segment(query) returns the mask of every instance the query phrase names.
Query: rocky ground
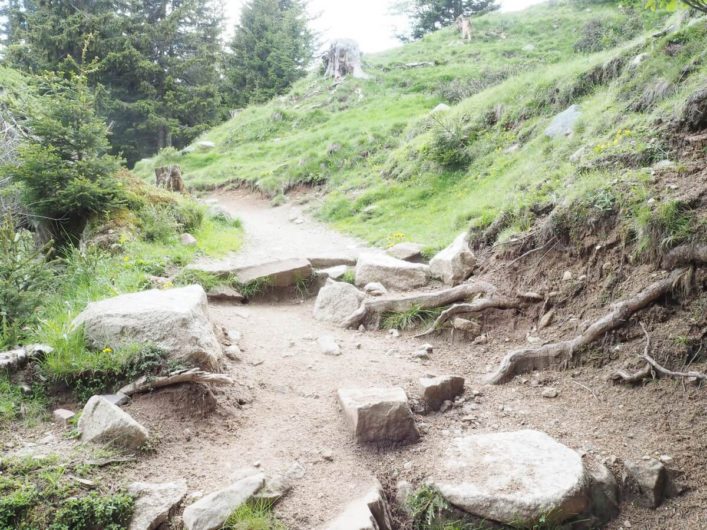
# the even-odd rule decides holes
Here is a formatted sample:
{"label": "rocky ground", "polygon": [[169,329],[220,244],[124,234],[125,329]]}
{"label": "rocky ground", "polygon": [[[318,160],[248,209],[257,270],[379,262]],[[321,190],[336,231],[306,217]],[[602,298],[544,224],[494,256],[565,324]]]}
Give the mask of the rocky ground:
{"label": "rocky ground", "polygon": [[[351,500],[366,494],[375,478],[387,485],[407,481],[418,486],[444,468],[447,450],[454,439],[467,434],[494,433],[532,429],[544,432],[589,460],[605,462],[620,478],[626,461],[661,460],[673,474],[683,493],[651,510],[629,500],[621,504],[621,514],[605,528],[698,529],[707,527],[707,403],[703,388],[666,378],[633,388],[611,382],[610,375],[644,349],[641,333],[612,335],[611,344],[602,344],[602,351],[614,351],[609,360],[591,359],[593,352],[564,370],[529,374],[495,387],[483,383],[507,351],[531,342],[571,336],[583,322],[602,313],[570,304],[561,309],[547,329],[537,330],[539,307],[528,311],[491,310],[481,318],[483,340],[468,341],[461,332],[417,339],[412,332],[349,330],[313,318],[314,298],[297,293],[277,300],[265,298],[243,305],[212,303],[208,311],[219,327],[241,332],[240,352],[228,361],[226,372],[236,384],[215,388],[213,397],[193,387],[175,387],[136,397],[123,409],[151,432],[156,450],[121,468],[111,479],[117,483],[187,480],[189,500],[232,484],[236,471],[248,467],[289,476],[294,487],[277,506],[276,513],[291,529],[316,529],[338,515]],[[232,260],[239,265],[291,257],[356,256],[366,249],[360,242],[337,234],[309,218],[298,205],[277,207],[241,191],[216,194],[219,204],[244,221],[247,240],[242,252]],[[390,446],[357,443],[341,409],[337,393],[340,388],[402,387],[410,400],[420,438],[418,442]],[[447,374],[465,378],[466,390],[445,412],[424,412],[420,377]],[[508,293],[521,288],[550,289],[570,281],[558,267],[533,268],[531,263],[513,281],[489,270],[481,270],[482,279],[514,282]],[[318,340],[326,335],[340,347],[340,355],[325,355]],[[12,434],[13,440],[38,440],[47,436],[45,431]],[[46,444],[65,444],[58,424],[53,430],[57,441]],[[637,268],[636,277],[646,278],[655,273]],[[418,355],[425,342],[432,346],[431,354]],[[569,272],[579,278],[583,268]]]}

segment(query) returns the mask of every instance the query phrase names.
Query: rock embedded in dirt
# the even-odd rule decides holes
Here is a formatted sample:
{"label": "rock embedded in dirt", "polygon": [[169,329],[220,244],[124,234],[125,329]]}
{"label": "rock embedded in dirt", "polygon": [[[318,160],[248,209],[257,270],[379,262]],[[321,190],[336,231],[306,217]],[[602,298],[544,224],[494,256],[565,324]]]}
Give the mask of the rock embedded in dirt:
{"label": "rock embedded in dirt", "polygon": [[137,449],[145,443],[149,437],[148,431],[128,414],[101,396],[92,396],[86,404],[78,423],[78,429],[82,441],[114,445],[114,446],[127,449]]}
{"label": "rock embedded in dirt", "polygon": [[188,506],[184,509],[183,520],[186,530],[219,530],[234,511],[253,496],[265,485],[265,474],[257,473],[236,481],[228,487],[205,496]]}
{"label": "rock embedded in dirt", "polygon": [[452,401],[458,396],[463,394],[465,381],[463,377],[445,375],[434,377],[424,377],[419,379],[423,390],[423,397],[429,409],[435,411],[439,411],[445,401]]}
{"label": "rock embedded in dirt", "polygon": [[555,314],[555,309],[551,309],[544,314],[540,320],[538,325],[538,329],[542,330],[548,327],[552,324]]}
{"label": "rock embedded in dirt", "polygon": [[346,418],[354,433],[356,440],[360,443],[378,443],[413,442],[419,440],[419,433],[416,427],[404,389],[396,388],[371,388],[339,389],[338,394],[339,400]]}
{"label": "rock embedded in dirt", "polygon": [[619,515],[620,511],[620,501],[618,484],[612,472],[602,463],[596,459],[588,456],[584,458],[586,472],[590,479],[589,490],[589,494],[591,498],[592,514],[596,517],[603,523],[610,521]]}
{"label": "rock embedded in dirt", "polygon": [[364,288],[364,292],[372,296],[385,296],[388,292],[384,285],[378,282],[372,282],[367,284],[366,284]]}
{"label": "rock embedded in dirt", "polygon": [[128,530],[154,530],[166,522],[172,510],[183,500],[187,493],[187,485],[185,479],[169,483],[150,483],[136,482],[129,485],[128,492],[135,500],[133,515]]}
{"label": "rock embedded in dirt", "polygon": [[339,282],[329,279],[324,286],[319,292],[314,306],[313,315],[316,320],[340,324],[354,312],[358,309],[365,295],[351,284],[343,282]]}
{"label": "rock embedded in dirt", "polygon": [[317,341],[318,344],[322,353],[326,355],[334,356],[338,356],[342,354],[340,346],[337,343],[334,337],[329,335],[324,335],[319,337]]}
{"label": "rock embedded in dirt", "polygon": [[366,495],[351,502],[337,518],[324,526],[324,530],[393,530],[392,521],[392,517],[380,484],[376,484]]}
{"label": "rock embedded in dirt", "polygon": [[557,389],[553,387],[546,387],[542,392],[542,397],[550,399],[558,397],[559,393]]}
{"label": "rock embedded in dirt", "polygon": [[339,265],[336,266],[318,270],[317,273],[322,276],[334,280],[339,280],[348,272],[350,267],[346,265]]}
{"label": "rock embedded in dirt", "polygon": [[553,522],[560,523],[589,509],[590,501],[586,488],[586,474],[580,455],[541,432],[527,430],[523,431],[472,435],[454,439],[446,451],[446,457],[439,469],[433,473],[432,483],[451,504],[467,512],[482,518],[506,524],[530,524],[536,522],[549,513],[553,514]]}
{"label": "rock embedded in dirt", "polygon": [[455,317],[452,321],[452,327],[457,330],[462,331],[478,336],[481,331],[481,325],[476,321],[460,317]]}
{"label": "rock embedded in dirt", "polygon": [[469,246],[468,237],[468,233],[462,233],[449,246],[438,253],[430,261],[430,272],[432,276],[441,280],[448,285],[456,285],[464,281],[472,274],[476,261],[475,257]]}
{"label": "rock embedded in dirt", "polygon": [[130,397],[119,392],[114,394],[105,394],[100,396],[105,399],[114,405],[118,406],[122,406],[126,404],[130,401]]}
{"label": "rock embedded in dirt", "polygon": [[86,338],[92,347],[102,348],[108,345],[114,348],[137,343],[153,345],[167,352],[171,357],[211,370],[217,369],[222,355],[222,350],[210,319],[206,294],[201,286],[195,285],[182,288],[163,290],[152,290],[129,294],[91,303],[72,323],[74,330],[83,327]]}
{"label": "rock embedded in dirt", "polygon": [[53,412],[53,419],[60,424],[65,427],[68,425],[70,420],[75,417],[75,412],[65,409],[55,409]]}
{"label": "rock embedded in dirt", "polygon": [[226,285],[219,285],[210,289],[207,293],[207,297],[209,301],[240,303],[244,302],[245,298],[238,290]]}
{"label": "rock embedded in dirt", "polygon": [[569,136],[573,133],[575,125],[582,113],[579,105],[573,104],[564,111],[556,115],[553,119],[550,124],[545,130],[545,135],[551,138],[565,137]]}
{"label": "rock embedded in dirt", "polygon": [[197,241],[195,237],[190,234],[186,233],[185,233],[180,236],[180,242],[182,245],[191,247],[197,245]]}
{"label": "rock embedded in dirt", "polygon": [[422,264],[411,263],[382,254],[366,253],[360,256],[356,265],[355,282],[357,286],[363,286],[376,282],[383,284],[386,288],[403,291],[415,289],[427,285],[429,278],[429,266]]}
{"label": "rock embedded in dirt", "polygon": [[641,496],[640,500],[642,504],[650,508],[657,508],[663,501],[669,492],[670,480],[667,470],[661,462],[655,459],[635,461],[625,461],[624,466],[628,475],[635,483]]}
{"label": "rock embedded in dirt", "polygon": [[422,246],[414,243],[399,243],[386,250],[386,253],[394,258],[406,261],[415,261],[421,259],[422,255]]}

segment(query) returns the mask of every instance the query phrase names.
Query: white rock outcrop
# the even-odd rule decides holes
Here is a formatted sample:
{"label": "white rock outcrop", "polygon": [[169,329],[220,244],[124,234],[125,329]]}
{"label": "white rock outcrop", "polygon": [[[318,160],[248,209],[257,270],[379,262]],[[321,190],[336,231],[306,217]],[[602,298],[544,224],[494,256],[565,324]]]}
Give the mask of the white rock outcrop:
{"label": "white rock outcrop", "polygon": [[233,512],[261,489],[265,482],[265,474],[259,473],[245,477],[233,483],[228,487],[205,496],[187,507],[184,511],[183,519],[185,530],[219,530]]}
{"label": "white rock outcrop", "polygon": [[476,261],[475,257],[468,244],[468,235],[464,233],[458,236],[449,246],[438,253],[430,261],[430,272],[432,276],[441,280],[448,285],[456,285],[464,281],[471,275]]}
{"label": "white rock outcrop", "polygon": [[450,503],[463,510],[481,518],[507,524],[532,524],[545,515],[552,514],[553,521],[559,523],[590,509],[590,499],[587,491],[588,478],[580,455],[541,432],[530,430],[523,431],[472,435],[453,440],[439,469],[433,476],[432,483]]}
{"label": "white rock outcrop", "polygon": [[379,282],[389,289],[405,291],[415,289],[427,285],[429,278],[429,266],[422,264],[412,263],[383,254],[366,253],[360,256],[356,265],[355,280],[356,285],[362,287],[370,283]]}
{"label": "white rock outcrop", "polygon": [[222,350],[209,317],[207,297],[201,286],[194,285],[189,287],[163,290],[152,290],[129,294],[91,303],[73,322],[73,328],[83,327],[88,342],[99,349],[108,346],[114,348],[135,343],[151,344],[168,352],[170,356],[209,369],[216,369],[222,356]]}
{"label": "white rock outcrop", "polygon": [[319,292],[315,303],[313,315],[316,320],[340,324],[355,311],[358,309],[365,295],[351,284],[343,282],[339,282],[328,279],[325,285]]}
{"label": "white rock outcrop", "polygon": [[135,500],[133,515],[128,530],[154,530],[166,522],[173,508],[183,500],[187,493],[187,485],[185,479],[169,483],[150,483],[136,482],[129,485],[128,492]]}
{"label": "white rock outcrop", "polygon": [[101,396],[92,396],[84,407],[83,411],[78,423],[78,429],[82,441],[113,445],[117,447],[129,449],[137,449],[147,441],[149,437],[148,431],[127,413]]}
{"label": "white rock outcrop", "polygon": [[338,390],[338,397],[345,416],[354,433],[356,440],[361,443],[378,443],[413,442],[419,439],[419,434],[408,403],[407,397],[403,389],[396,387],[392,388],[364,388],[342,389]]}

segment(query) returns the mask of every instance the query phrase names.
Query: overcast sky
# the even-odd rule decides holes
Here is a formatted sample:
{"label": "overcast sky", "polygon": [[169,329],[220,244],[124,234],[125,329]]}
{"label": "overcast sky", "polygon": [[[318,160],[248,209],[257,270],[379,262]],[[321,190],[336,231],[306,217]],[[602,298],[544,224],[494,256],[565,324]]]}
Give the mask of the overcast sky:
{"label": "overcast sky", "polygon": [[[356,40],[364,52],[371,53],[384,50],[400,44],[394,36],[396,28],[404,28],[404,20],[399,17],[392,16],[389,12],[394,0],[310,0],[310,11],[317,17],[313,24],[317,32],[321,33],[321,39],[325,42],[334,38],[351,38]],[[229,19],[229,33],[237,21],[241,5],[245,3],[245,0],[225,0],[226,8]],[[522,9],[530,5],[542,2],[544,0],[501,0],[502,10],[515,10]]]}

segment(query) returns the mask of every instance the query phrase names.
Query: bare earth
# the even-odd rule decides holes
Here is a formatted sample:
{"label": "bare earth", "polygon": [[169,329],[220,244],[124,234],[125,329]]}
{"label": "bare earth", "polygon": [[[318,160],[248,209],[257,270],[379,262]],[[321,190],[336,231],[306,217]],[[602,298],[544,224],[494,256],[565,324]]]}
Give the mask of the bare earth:
{"label": "bare earth", "polygon": [[[233,471],[258,464],[266,471],[283,471],[295,467],[298,478],[291,493],[277,506],[277,513],[290,529],[316,529],[333,517],[353,498],[364,493],[374,478],[408,480],[419,486],[438,464],[447,443],[458,434],[525,429],[541,429],[573,449],[602,458],[639,459],[645,456],[670,455],[674,460],[670,467],[679,470],[687,493],[653,511],[624,504],[622,515],[607,528],[656,529],[707,529],[707,398],[704,390],[669,380],[654,381],[647,387],[629,388],[606,381],[616,364],[595,368],[587,366],[523,377],[503,386],[485,386],[480,382],[510,348],[523,344],[534,322],[530,316],[498,311],[487,315],[484,323],[489,343],[482,345],[451,341],[449,336],[427,339],[435,348],[430,361],[414,361],[411,356],[424,342],[407,333],[395,339],[384,330],[372,332],[347,331],[312,319],[313,299],[274,303],[261,301],[244,306],[212,305],[212,317],[219,325],[243,332],[241,362],[232,362],[227,369],[238,385],[218,391],[218,410],[210,413],[201,394],[177,388],[138,397],[125,409],[160,439],[155,452],[120,470],[115,482],[136,480],[163,481],[184,477],[192,491],[208,492],[228,484]],[[426,374],[464,376],[467,381],[466,402],[445,413],[415,416],[423,436],[419,443],[399,448],[378,449],[355,444],[336,403],[336,389],[349,386],[402,386],[413,400],[419,395],[418,378]],[[219,203],[244,221],[247,240],[238,262],[249,263],[274,258],[361,251],[363,244],[338,234],[302,215],[298,207],[271,208],[268,203],[245,192],[231,192],[218,195]],[[344,353],[337,358],[321,354],[315,340],[324,333],[338,339]],[[543,339],[571,335],[572,315],[562,315]],[[557,387],[560,396],[552,400],[540,397],[545,386]],[[638,351],[643,347],[639,340],[620,346]],[[301,217],[306,221],[297,225],[289,219]],[[472,390],[481,391],[481,397],[473,398]]]}

